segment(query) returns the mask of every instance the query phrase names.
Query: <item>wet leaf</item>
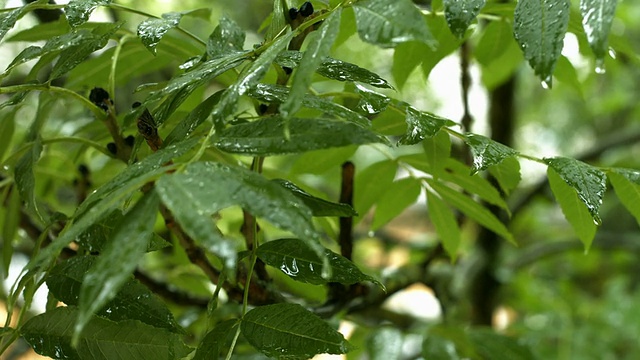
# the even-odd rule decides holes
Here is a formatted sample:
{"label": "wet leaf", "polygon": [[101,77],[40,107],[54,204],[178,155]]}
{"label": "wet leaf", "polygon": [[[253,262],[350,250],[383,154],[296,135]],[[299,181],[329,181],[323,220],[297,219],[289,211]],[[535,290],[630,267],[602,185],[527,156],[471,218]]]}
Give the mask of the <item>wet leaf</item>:
{"label": "wet leaf", "polygon": [[608,51],[608,41],[609,33],[613,21],[618,0],[580,0],[580,9],[582,17],[582,22],[587,39],[592,50],[596,58],[596,71],[603,71],[604,59]]}
{"label": "wet leaf", "polygon": [[276,304],[254,308],[245,315],[241,324],[242,334],[251,345],[264,354],[270,357],[293,359],[306,359],[322,353],[341,354],[348,352],[352,347],[344,337],[327,323],[298,304]]}
{"label": "wet leaf", "polygon": [[[380,88],[393,88],[389,83],[378,75],[368,70],[351,63],[346,62],[329,57],[325,57],[316,70],[317,73],[327,78],[344,82],[348,81],[365,83]],[[292,68],[297,68],[303,56],[301,52],[295,51],[284,51],[276,58],[276,62],[280,65]]]}
{"label": "wet leaf", "polygon": [[286,0],[274,0],[273,6],[273,10],[272,14],[271,23],[265,37],[265,41],[270,41],[280,34],[287,25],[287,21],[285,16],[285,12],[289,10]]}
{"label": "wet leaf", "polygon": [[459,210],[470,218],[476,221],[481,225],[514,244],[515,244],[515,240],[513,236],[502,222],[492,213],[488,209],[474,201],[473,199],[434,180],[428,180],[429,184],[441,197],[444,201]]}
{"label": "wet leaf", "polygon": [[319,30],[316,31],[312,41],[308,44],[297,69],[293,76],[291,90],[285,102],[280,105],[279,111],[286,120],[292,117],[300,108],[302,104],[301,100],[308,91],[313,75],[324,58],[329,55],[332,46],[336,38],[339,27],[341,10],[335,11],[324,21]]}
{"label": "wet leaf", "polygon": [[545,87],[552,87],[552,75],[563,46],[563,40],[568,26],[570,9],[570,4],[568,0],[522,0],[517,3],[514,15],[514,35],[521,48],[525,58],[538,76],[540,77]]}
{"label": "wet leaf", "polygon": [[109,5],[113,1],[109,0],[72,0],[65,6],[64,11],[67,18],[69,24],[74,28],[83,24],[88,21],[91,14],[98,6],[105,6]]}
{"label": "wet leaf", "polygon": [[384,111],[387,107],[391,100],[390,98],[386,96],[370,90],[363,86],[356,84],[356,91],[361,97],[357,105],[358,109],[365,114],[370,115],[377,114]]}
{"label": "wet leaf", "polygon": [[[114,321],[137,320],[157,328],[162,328],[177,333],[182,333],[183,329],[177,323],[164,301],[154,294],[143,285],[129,277],[113,298],[97,311],[96,315],[104,317]],[[63,302],[68,306],[75,306],[79,304],[80,290],[84,277],[96,261],[97,256],[76,256],[58,264],[52,269],[47,277],[46,282],[49,291],[59,300]]]}
{"label": "wet leaf", "polygon": [[635,217],[636,221],[640,224],[640,207],[638,206],[640,203],[640,172],[634,170],[615,168],[613,170],[608,172],[608,177],[618,198],[625,208]]}
{"label": "wet leaf", "polygon": [[145,251],[152,234],[158,210],[159,200],[155,192],[151,191],[141,198],[116,227],[109,242],[94,264],[84,277],[80,291],[78,319],[74,329],[74,339],[77,339],[93,315],[116,296],[121,287],[128,281]]}
{"label": "wet leaf", "polygon": [[606,177],[605,173],[594,167],[583,162],[574,159],[562,157],[556,157],[554,158],[544,158],[545,162],[570,186],[575,189],[580,200],[585,204],[595,223],[600,224],[599,210],[606,188]]}
{"label": "wet leaf", "polygon": [[290,191],[294,195],[303,201],[308,208],[312,211],[313,216],[318,217],[328,216],[343,217],[349,217],[358,215],[352,207],[346,204],[338,203],[334,203],[311,195],[289,181],[281,179],[275,179],[274,181]]}
{"label": "wet leaf", "polygon": [[411,205],[416,202],[421,191],[421,184],[420,180],[411,177],[407,177],[393,182],[376,203],[375,214],[371,226],[372,230],[377,230],[400,214]]}
{"label": "wet leaf", "polygon": [[95,317],[88,323],[75,348],[71,344],[71,338],[73,330],[79,311],[74,307],[59,307],[29,319],[21,328],[21,335],[34,349],[38,353],[42,355],[60,359],[100,360],[113,359],[119,359],[142,360],[146,359],[173,360],[180,359],[189,354],[192,350],[184,344],[180,335],[133,320],[115,322],[99,317]]}
{"label": "wet leaf", "polygon": [[434,42],[422,15],[412,2],[408,0],[398,0],[394,1],[382,0],[366,0],[357,2],[352,5],[354,9],[357,23],[358,33],[362,40],[381,47],[393,47],[401,43],[409,41],[418,41],[430,45]]}
{"label": "wet leaf", "polygon": [[280,116],[271,116],[249,123],[236,125],[222,131],[215,141],[215,146],[225,152],[257,156],[306,152],[306,151],[345,146],[356,144],[385,143],[386,139],[365,128],[350,122],[318,118],[312,119],[294,118],[288,119],[289,133],[289,140],[284,136],[285,120]]}
{"label": "wet leaf", "polygon": [[213,59],[225,54],[242,51],[246,37],[245,33],[239,25],[231,19],[223,15],[220,19],[218,25],[208,39],[206,50],[209,57]]}
{"label": "wet leaf", "polygon": [[164,146],[167,146],[185,139],[191,135],[195,129],[209,117],[213,108],[219,102],[222,92],[223,91],[218,91],[199,104],[177,125],[173,129],[169,135],[165,139]]}
{"label": "wet leaf", "polygon": [[161,18],[149,18],[138,25],[137,30],[137,35],[148,50],[155,55],[156,53],[156,47],[165,34],[171,29],[177,27],[184,13],[172,12],[169,13],[162,14]]}
{"label": "wet leaf", "polygon": [[451,30],[451,32],[459,38],[463,38],[467,29],[471,23],[476,17],[484,6],[486,2],[485,0],[444,0],[445,17],[448,25]]}
{"label": "wet leaf", "polygon": [[500,164],[504,159],[518,155],[517,151],[509,147],[484,136],[475,134],[467,134],[465,141],[471,148],[474,158],[473,162],[472,173],[476,173],[486,169],[490,166]]}
{"label": "wet leaf", "polygon": [[8,31],[14,26],[18,19],[22,15],[24,7],[23,8],[19,8],[12,10],[8,12],[0,13],[0,40],[2,40]]}
{"label": "wet leaf", "polygon": [[444,203],[438,196],[427,189],[427,198],[429,217],[435,228],[439,239],[448,255],[449,255],[453,263],[456,259],[461,241],[461,234],[459,225],[451,208]]}
{"label": "wet leaf", "polygon": [[508,194],[517,187],[521,180],[520,167],[519,161],[514,157],[509,157],[500,162],[499,164],[493,165],[488,168],[489,172],[497,181],[500,187],[505,194]]}
{"label": "wet leaf", "polygon": [[202,360],[219,359],[221,355],[221,351],[225,349],[232,342],[235,329],[239,324],[239,320],[232,319],[219,323],[210,331],[206,334],[200,343],[196,352],[192,360]]}
{"label": "wet leaf", "polygon": [[50,80],[56,79],[64,75],[87,58],[90,55],[94,52],[106,46],[110,38],[124,23],[120,22],[115,24],[101,24],[95,27],[91,33],[91,37],[85,38],[76,45],[63,50],[58,60],[51,71]]}
{"label": "wet leaf", "polygon": [[435,136],[443,127],[456,125],[456,123],[452,121],[427,112],[420,111],[410,106],[407,106],[406,111],[406,116],[407,130],[405,134],[398,142],[398,144],[409,145],[415,144],[427,138]]}
{"label": "wet leaf", "polygon": [[578,196],[574,188],[568,185],[552,167],[547,168],[547,174],[550,186],[555,198],[560,206],[565,217],[574,230],[574,231],[585,247],[585,251],[589,249],[595,236],[597,228],[591,215],[586,206]]}
{"label": "wet leaf", "polygon": [[383,360],[398,359],[402,358],[402,351],[404,340],[403,333],[398,329],[386,326],[375,330],[374,330],[368,338],[366,343],[370,360]]}
{"label": "wet leaf", "polygon": [[358,282],[369,281],[383,287],[381,283],[374,278],[361,272],[356,265],[344,257],[325,248],[323,256],[327,258],[332,268],[332,275],[329,279],[322,278],[322,260],[316,253],[309,248],[305,242],[297,239],[280,239],[267,242],[260,246],[257,251],[258,257],[268,265],[280,270],[293,279],[299,281],[316,285],[325,284],[329,282],[335,282],[347,285],[353,284]]}

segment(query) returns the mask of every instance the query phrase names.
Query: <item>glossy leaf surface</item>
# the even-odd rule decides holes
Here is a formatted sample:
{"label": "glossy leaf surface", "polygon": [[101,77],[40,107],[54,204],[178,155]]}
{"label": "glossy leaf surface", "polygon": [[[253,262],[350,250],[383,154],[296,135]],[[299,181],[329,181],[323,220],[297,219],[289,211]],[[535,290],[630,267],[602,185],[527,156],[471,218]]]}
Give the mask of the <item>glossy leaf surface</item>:
{"label": "glossy leaf surface", "polygon": [[328,56],[338,33],[341,12],[339,10],[332,13],[323,23],[313,39],[308,45],[303,55],[296,72],[294,73],[291,86],[291,90],[285,102],[279,106],[279,110],[284,118],[289,118],[295,114],[300,108],[302,104],[301,100],[307,92],[311,84],[312,76],[326,56]]}
{"label": "glossy leaf surface", "polygon": [[401,43],[409,41],[418,41],[430,45],[433,41],[431,35],[421,14],[412,2],[408,0],[398,0],[394,1],[382,0],[366,0],[357,2],[353,4],[357,23],[358,33],[362,40],[381,47],[393,47]]}
{"label": "glossy leaf surface", "polygon": [[370,90],[363,86],[357,84],[356,89],[357,93],[361,96],[361,98],[356,107],[363,113],[369,115],[377,114],[385,110],[387,106],[391,101],[389,97]]}
{"label": "glossy leaf surface", "polygon": [[163,14],[161,18],[149,18],[138,25],[137,30],[137,34],[146,48],[152,53],[156,55],[156,47],[165,34],[171,29],[177,27],[183,15],[183,13],[171,12]]}
{"label": "glossy leaf surface", "polygon": [[406,114],[407,130],[404,136],[399,140],[399,144],[408,145],[416,144],[426,138],[434,137],[443,127],[456,125],[456,123],[448,119],[443,118],[427,112],[420,111],[410,106],[406,107]]}
{"label": "glossy leaf surface", "polygon": [[220,19],[218,25],[210,36],[208,40],[206,48],[207,54],[210,58],[215,58],[229,53],[242,51],[246,37],[245,33],[239,25],[234,21],[226,16],[223,15]]}
{"label": "glossy leaf surface", "polygon": [[442,245],[453,261],[455,261],[461,241],[461,234],[459,226],[452,209],[448,206],[435,194],[427,189],[427,198],[429,217],[435,228]]}
{"label": "glossy leaf surface", "polygon": [[599,210],[606,188],[606,177],[605,173],[594,167],[583,162],[574,159],[562,157],[557,157],[553,158],[547,158],[543,160],[570,186],[576,191],[579,198],[587,207],[596,224],[600,224]]}
{"label": "glossy leaf surface", "polygon": [[294,195],[303,201],[308,208],[312,211],[313,216],[319,217],[322,216],[349,217],[358,215],[352,207],[346,204],[338,203],[334,203],[311,195],[289,181],[281,179],[272,180],[288,190]]}
{"label": "glossy leaf surface", "polygon": [[81,25],[88,21],[91,14],[98,6],[104,6],[108,5],[113,1],[109,0],[72,0],[65,6],[64,11],[67,18],[68,22],[72,27],[76,27]]}
{"label": "glossy leaf surface", "polygon": [[193,350],[184,344],[179,335],[133,320],[115,322],[95,316],[87,325],[79,340],[76,348],[71,346],[71,338],[74,325],[78,316],[78,310],[73,307],[59,307],[29,319],[21,329],[21,334],[37,353],[59,359],[101,360],[116,359],[143,360],[147,359],[170,360],[181,359]]}
{"label": "glossy leaf surface", "polygon": [[348,352],[351,346],[344,337],[327,323],[298,304],[276,304],[254,308],[245,315],[241,324],[242,334],[252,346],[264,354],[270,357],[293,359],[306,359],[322,353],[341,354]]}
{"label": "glossy leaf surface", "polygon": [[463,38],[467,29],[471,23],[476,17],[484,6],[486,2],[485,0],[444,0],[445,17],[448,25],[451,30],[451,32],[459,38]]}
{"label": "glossy leaf surface", "polygon": [[518,154],[517,151],[509,147],[484,136],[475,134],[468,134],[465,141],[471,148],[474,157],[472,171],[474,173],[487,169],[490,166],[499,164],[506,158],[514,156]]}
{"label": "glossy leaf surface", "polygon": [[[172,332],[181,333],[182,329],[178,324],[164,302],[143,285],[129,276],[128,279],[111,300],[101,308],[97,310],[96,315],[104,317],[114,321],[131,320],[137,320],[157,328],[163,328]],[[82,283],[85,275],[96,262],[96,256],[77,256],[57,264],[50,272],[46,279],[47,287],[56,298],[69,306],[78,305]]]}
{"label": "glossy leaf surface", "polygon": [[0,13],[0,40],[2,40],[8,31],[13,27],[23,11],[23,8],[19,8],[6,12]]}
{"label": "glossy leaf surface", "polygon": [[[328,148],[345,146],[354,144],[385,143],[385,139],[371,131],[353,123],[319,118],[312,119],[292,118],[286,121],[280,116],[271,116],[249,123],[237,125],[223,130],[215,141],[215,146],[225,152],[257,156],[296,153]],[[288,121],[289,139],[285,138],[285,125]]]}
{"label": "glossy leaf surface", "polygon": [[332,269],[332,276],[328,279],[322,278],[322,261],[315,252],[307,246],[305,242],[297,239],[280,239],[267,242],[260,246],[257,251],[258,257],[268,265],[280,270],[293,279],[299,281],[317,285],[324,284],[331,282],[336,282],[347,285],[353,284],[358,282],[369,281],[382,286],[376,279],[361,272],[356,265],[342,256],[324,248],[324,255],[328,260]]}
{"label": "glossy leaf surface", "polygon": [[[109,242],[93,266],[85,275],[80,291],[78,320],[74,330],[76,335],[80,334],[92,316],[108,302],[112,300],[134,271],[140,259],[145,252],[153,231],[159,204],[159,199],[153,190],[139,200],[136,204],[123,218],[116,228]],[[115,263],[113,259],[119,259]]]}
{"label": "glossy leaf surface", "polygon": [[596,58],[596,71],[603,71],[604,59],[608,51],[608,41],[609,33],[613,21],[618,0],[580,0],[580,9],[582,17],[582,23],[590,46]]}
{"label": "glossy leaf surface", "polygon": [[550,186],[555,198],[560,206],[565,217],[574,230],[574,231],[588,251],[594,238],[597,228],[591,215],[586,206],[581,200],[575,191],[552,167],[547,168],[547,174]]}
{"label": "glossy leaf surface", "polygon": [[514,35],[522,50],[525,58],[546,87],[552,87],[552,75],[563,46],[563,41],[569,20],[570,4],[568,0],[522,0],[517,3],[514,15]]}

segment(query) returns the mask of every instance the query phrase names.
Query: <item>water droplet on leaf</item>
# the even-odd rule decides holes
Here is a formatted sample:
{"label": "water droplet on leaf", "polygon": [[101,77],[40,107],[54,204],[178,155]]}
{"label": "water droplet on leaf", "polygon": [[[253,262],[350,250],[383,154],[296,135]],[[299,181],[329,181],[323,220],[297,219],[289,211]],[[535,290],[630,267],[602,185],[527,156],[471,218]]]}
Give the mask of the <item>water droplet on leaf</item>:
{"label": "water droplet on leaf", "polygon": [[604,66],[604,59],[602,58],[598,58],[597,60],[596,58],[595,68],[595,72],[598,74],[605,74],[606,70]]}

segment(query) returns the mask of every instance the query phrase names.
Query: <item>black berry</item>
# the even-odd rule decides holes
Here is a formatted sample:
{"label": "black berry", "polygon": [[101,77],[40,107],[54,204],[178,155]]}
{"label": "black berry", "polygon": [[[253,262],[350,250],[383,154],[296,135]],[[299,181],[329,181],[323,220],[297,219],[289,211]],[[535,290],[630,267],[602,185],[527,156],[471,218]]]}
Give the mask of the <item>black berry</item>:
{"label": "black berry", "polygon": [[289,18],[292,20],[296,19],[298,14],[298,10],[294,7],[289,9]]}
{"label": "black berry", "polygon": [[110,97],[107,91],[102,88],[94,87],[91,91],[89,96],[89,100],[94,104],[99,107],[104,111],[108,111],[108,103],[110,103]]}
{"label": "black berry", "polygon": [[135,137],[132,135],[130,135],[125,138],[125,142],[128,146],[133,147],[133,146],[135,142]]}
{"label": "black berry", "polygon": [[111,142],[107,144],[107,147],[108,151],[114,155],[116,155],[117,151],[117,147],[116,147],[115,143]]}
{"label": "black berry", "polygon": [[78,167],[78,169],[79,173],[83,175],[83,176],[87,176],[89,173],[89,169],[86,165],[82,164],[81,163]]}
{"label": "black berry", "polygon": [[292,73],[293,69],[292,71],[292,68],[288,67],[284,67],[282,68],[284,72],[288,75]]}
{"label": "black berry", "polygon": [[313,14],[314,13],[314,9],[312,4],[310,4],[312,3],[308,1],[304,3],[301,5],[299,12],[303,17],[307,17]]}

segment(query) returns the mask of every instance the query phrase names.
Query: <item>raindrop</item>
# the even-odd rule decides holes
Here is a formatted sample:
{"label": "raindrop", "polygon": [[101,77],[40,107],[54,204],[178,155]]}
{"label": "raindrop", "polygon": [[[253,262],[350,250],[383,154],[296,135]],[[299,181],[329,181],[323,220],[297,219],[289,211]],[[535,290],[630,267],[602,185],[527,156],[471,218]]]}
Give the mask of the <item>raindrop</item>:
{"label": "raindrop", "polygon": [[608,52],[610,56],[614,59],[616,59],[617,53],[616,55],[616,51],[612,48],[609,48],[609,51]]}
{"label": "raindrop", "polygon": [[596,226],[600,226],[602,225],[602,221],[600,217],[598,216],[594,216],[593,219],[593,221]]}
{"label": "raindrop", "polygon": [[595,64],[595,72],[598,74],[603,74],[607,71],[606,70],[604,66],[604,59],[602,58],[597,58]]}
{"label": "raindrop", "polygon": [[552,84],[551,77],[549,77],[540,82],[543,89],[548,90],[551,88]]}

